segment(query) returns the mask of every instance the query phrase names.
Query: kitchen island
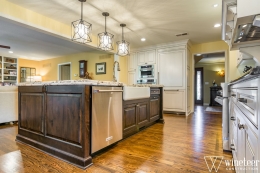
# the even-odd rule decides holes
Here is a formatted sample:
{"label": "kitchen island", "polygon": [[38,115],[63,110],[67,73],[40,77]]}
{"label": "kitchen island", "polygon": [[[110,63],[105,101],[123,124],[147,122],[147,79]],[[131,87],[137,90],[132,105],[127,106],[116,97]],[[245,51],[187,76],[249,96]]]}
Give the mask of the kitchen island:
{"label": "kitchen island", "polygon": [[[41,150],[72,164],[84,169],[91,165],[92,165],[91,148],[91,141],[93,137],[92,130],[92,93],[93,95],[92,87],[95,86],[113,87],[115,88],[122,87],[123,83],[109,82],[104,82],[89,80],[79,80],[77,81],[61,81],[30,83],[20,84],[18,88],[19,118],[19,124],[18,133],[16,140]],[[160,121],[163,122],[162,113],[160,116]],[[149,117],[149,110],[146,116]],[[147,120],[147,126],[150,124]]]}

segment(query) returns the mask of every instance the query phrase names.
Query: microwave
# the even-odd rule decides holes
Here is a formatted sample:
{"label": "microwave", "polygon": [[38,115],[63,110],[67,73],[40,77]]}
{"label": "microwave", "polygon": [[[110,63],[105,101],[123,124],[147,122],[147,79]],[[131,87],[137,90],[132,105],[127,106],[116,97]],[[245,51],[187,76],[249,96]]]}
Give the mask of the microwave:
{"label": "microwave", "polygon": [[139,72],[139,78],[154,78],[154,65],[145,65],[143,66],[139,66],[138,70]]}

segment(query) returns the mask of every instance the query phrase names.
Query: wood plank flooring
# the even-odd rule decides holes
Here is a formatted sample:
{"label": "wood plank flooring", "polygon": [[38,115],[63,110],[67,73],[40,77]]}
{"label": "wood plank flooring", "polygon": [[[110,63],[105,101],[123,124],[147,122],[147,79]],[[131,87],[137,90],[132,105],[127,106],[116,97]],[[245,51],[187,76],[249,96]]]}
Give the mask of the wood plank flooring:
{"label": "wood plank flooring", "polygon": [[[84,172],[94,172],[101,173],[118,172],[122,173],[127,172],[135,172],[142,173],[147,172],[151,173],[172,172],[177,173],[194,172],[209,172],[204,160],[204,156],[224,156],[224,159],[231,159],[231,153],[222,151],[221,115],[211,114],[205,112],[205,107],[201,106],[197,106],[194,114],[187,117],[182,115],[164,114],[165,124],[156,124],[120,142],[115,146],[106,152],[99,155],[93,158],[93,165],[85,170],[80,169],[76,167],[33,148],[20,143],[15,142],[15,137],[17,133],[17,126],[13,125],[4,125],[0,126],[0,173],[26,173],[59,172],[73,172],[77,173]],[[224,160],[220,165],[218,172],[233,172],[227,171]],[[214,167],[212,172],[215,172]]]}

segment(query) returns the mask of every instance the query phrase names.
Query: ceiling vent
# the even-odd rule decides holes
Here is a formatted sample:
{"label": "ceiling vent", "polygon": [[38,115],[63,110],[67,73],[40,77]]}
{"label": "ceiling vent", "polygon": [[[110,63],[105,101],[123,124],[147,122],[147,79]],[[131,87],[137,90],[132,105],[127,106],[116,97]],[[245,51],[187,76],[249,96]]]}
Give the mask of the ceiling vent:
{"label": "ceiling vent", "polygon": [[181,34],[176,34],[177,37],[181,36],[185,36],[189,34],[187,33],[179,33]]}

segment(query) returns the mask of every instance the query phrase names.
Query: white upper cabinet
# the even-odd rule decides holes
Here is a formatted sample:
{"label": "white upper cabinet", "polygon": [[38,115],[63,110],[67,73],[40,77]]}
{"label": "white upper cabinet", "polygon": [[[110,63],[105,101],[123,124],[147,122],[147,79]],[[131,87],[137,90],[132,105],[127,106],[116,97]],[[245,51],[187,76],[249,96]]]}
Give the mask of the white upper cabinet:
{"label": "white upper cabinet", "polygon": [[156,55],[155,50],[149,50],[151,51],[139,52],[138,51],[137,57],[138,61],[138,65],[154,64],[156,63]]}
{"label": "white upper cabinet", "polygon": [[137,62],[137,55],[138,54],[134,53],[129,56],[131,57],[128,57],[128,71],[135,71],[137,67],[136,60]]}
{"label": "white upper cabinet", "polygon": [[158,53],[158,57],[159,75],[159,84],[161,84],[165,86],[170,87],[181,89],[184,89],[185,87],[185,72],[186,68],[185,63],[185,50],[180,50],[160,51],[159,49]]}

